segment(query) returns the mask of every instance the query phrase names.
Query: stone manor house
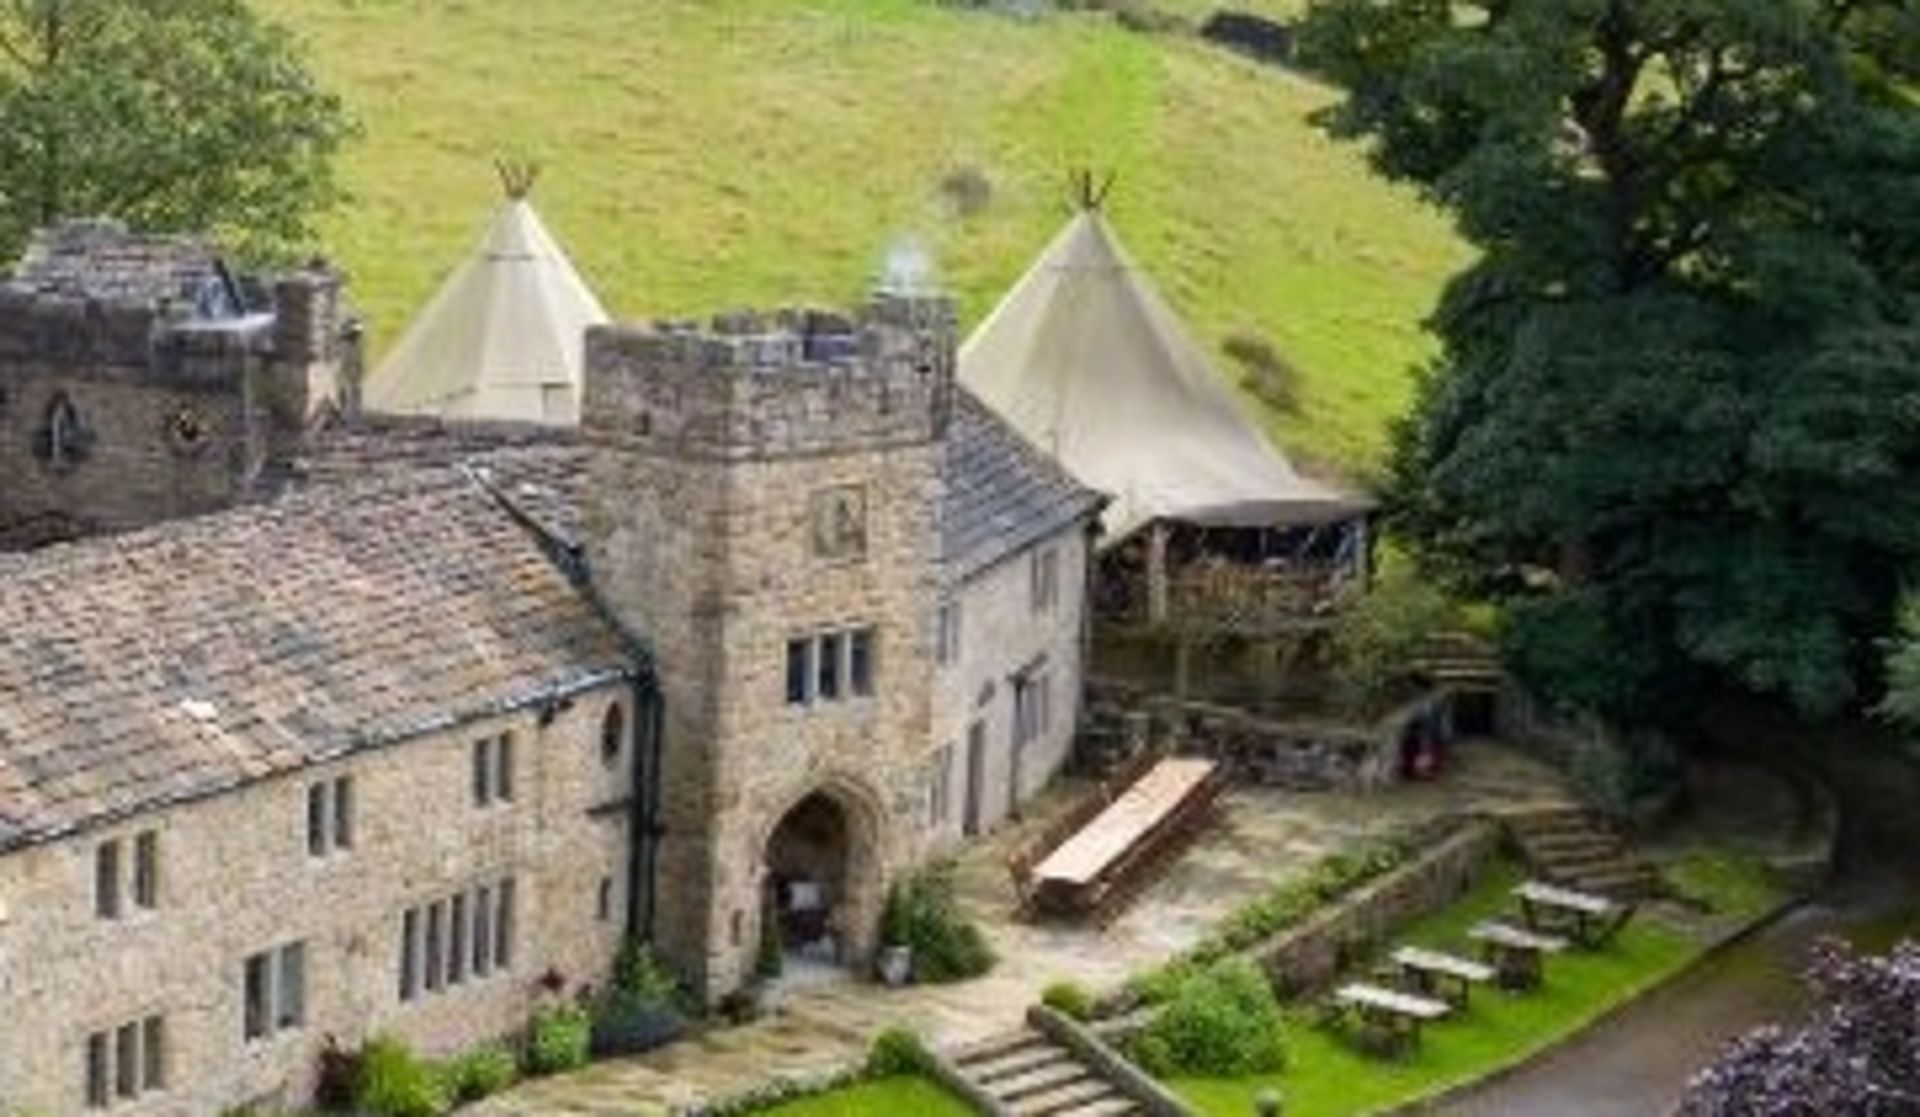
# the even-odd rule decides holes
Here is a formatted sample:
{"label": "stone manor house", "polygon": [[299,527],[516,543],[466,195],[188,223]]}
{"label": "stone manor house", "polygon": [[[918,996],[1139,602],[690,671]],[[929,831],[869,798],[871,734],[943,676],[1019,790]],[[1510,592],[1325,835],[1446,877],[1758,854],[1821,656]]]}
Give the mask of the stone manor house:
{"label": "stone manor house", "polygon": [[747,981],[765,928],[808,956],[858,967],[872,950],[886,885],[899,873],[996,824],[1062,766],[1074,739],[1086,638],[1088,549],[1101,503],[956,386],[954,311],[940,298],[883,294],[851,315],[799,312],[588,332],[578,430],[355,416],[355,347],[337,276],[320,265],[269,280],[237,274],[202,244],[80,223],[43,234],[0,287],[0,1024],[0,1113],[206,1116],[246,1100],[303,1101],[329,1036],[348,1046],[385,1030],[436,1053],[512,1033],[539,1003],[601,984],[625,935],[649,938],[711,999]]}

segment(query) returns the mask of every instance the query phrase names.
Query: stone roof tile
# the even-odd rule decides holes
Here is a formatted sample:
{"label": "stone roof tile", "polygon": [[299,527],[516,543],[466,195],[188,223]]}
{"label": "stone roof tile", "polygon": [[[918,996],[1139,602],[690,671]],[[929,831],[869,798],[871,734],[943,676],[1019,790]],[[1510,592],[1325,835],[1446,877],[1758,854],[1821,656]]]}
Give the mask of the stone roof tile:
{"label": "stone roof tile", "polygon": [[485,488],[455,469],[422,467],[354,486],[322,487],[275,503],[0,560],[0,740],[0,847],[52,836],[98,820],[215,792],[310,763],[604,682],[633,667],[618,633],[548,558],[535,539]]}

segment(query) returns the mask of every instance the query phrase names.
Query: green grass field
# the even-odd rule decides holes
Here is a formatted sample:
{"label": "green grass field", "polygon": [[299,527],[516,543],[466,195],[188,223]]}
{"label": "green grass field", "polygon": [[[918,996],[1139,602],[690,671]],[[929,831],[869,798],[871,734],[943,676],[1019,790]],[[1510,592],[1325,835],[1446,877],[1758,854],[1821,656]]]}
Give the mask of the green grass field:
{"label": "green grass field", "polygon": [[[349,269],[378,347],[395,334],[474,241],[497,196],[490,160],[501,154],[534,159],[544,167],[536,201],[613,313],[627,317],[701,314],[727,306],[858,299],[894,243],[919,241],[975,322],[1038,253],[1066,215],[1068,170],[1088,164],[1119,176],[1109,208],[1121,233],[1210,348],[1236,329],[1265,335],[1302,371],[1299,414],[1269,416],[1279,441],[1303,455],[1363,470],[1377,460],[1385,420],[1406,402],[1410,369],[1430,351],[1419,326],[1445,278],[1467,258],[1441,217],[1369,175],[1357,150],[1333,144],[1306,121],[1329,91],[1180,36],[1135,35],[1101,14],[1060,15],[1029,21],[905,0],[259,0],[310,46],[323,78],[348,99],[365,128],[342,168],[354,200],[326,222],[326,241]],[[948,202],[940,183],[959,168],[979,171],[993,186],[990,205],[965,218]]]}
{"label": "green grass field", "polygon": [[[1399,1062],[1363,1055],[1342,1037],[1313,1028],[1302,1012],[1290,1019],[1288,1070],[1278,1075],[1235,1080],[1178,1080],[1170,1084],[1209,1117],[1240,1117],[1253,1112],[1253,1100],[1264,1087],[1282,1091],[1289,1117],[1354,1117],[1389,1109],[1517,1063],[1579,1031],[1614,1006],[1672,977],[1705,949],[1705,943],[1644,918],[1629,925],[1608,948],[1597,952],[1574,951],[1549,960],[1545,988],[1520,997],[1480,989],[1467,1015],[1425,1028],[1419,1052]],[[1519,872],[1509,868],[1493,874],[1460,903],[1414,925],[1394,940],[1472,955],[1464,931],[1476,922],[1511,909],[1510,889],[1521,880]],[[1701,896],[1726,913],[1754,919],[1778,901],[1780,893],[1743,865],[1695,875]]]}
{"label": "green grass field", "polygon": [[764,1111],[765,1117],[915,1117],[970,1117],[974,1110],[935,1084],[916,1078],[890,1078],[859,1083],[845,1088],[779,1105]]}

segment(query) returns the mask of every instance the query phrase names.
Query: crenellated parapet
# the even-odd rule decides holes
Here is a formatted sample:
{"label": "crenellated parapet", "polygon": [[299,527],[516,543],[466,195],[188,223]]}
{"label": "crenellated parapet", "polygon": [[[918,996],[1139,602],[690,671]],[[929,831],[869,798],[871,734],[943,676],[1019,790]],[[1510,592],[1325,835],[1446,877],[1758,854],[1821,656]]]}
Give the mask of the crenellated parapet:
{"label": "crenellated parapet", "polygon": [[583,424],[590,435],[664,453],[694,457],[751,458],[829,452],[934,441],[944,434],[952,410],[957,321],[951,299],[881,294],[852,314],[799,309],[722,314],[705,325],[682,322],[596,328],[588,333]]}

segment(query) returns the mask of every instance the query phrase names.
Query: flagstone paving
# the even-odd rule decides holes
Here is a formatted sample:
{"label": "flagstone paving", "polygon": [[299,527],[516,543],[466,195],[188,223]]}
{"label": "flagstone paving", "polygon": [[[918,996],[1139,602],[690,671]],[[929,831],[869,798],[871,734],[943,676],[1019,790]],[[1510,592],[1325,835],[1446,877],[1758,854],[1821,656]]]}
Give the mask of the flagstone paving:
{"label": "flagstone paving", "polygon": [[1420,819],[1467,811],[1499,811],[1567,798],[1553,774],[1535,762],[1493,745],[1462,748],[1446,779],[1367,794],[1297,793],[1265,788],[1236,788],[1221,799],[1221,819],[1104,930],[1016,922],[1005,854],[1082,789],[1068,785],[1029,811],[1027,820],[971,847],[959,860],[957,879],[962,902],[981,923],[1002,961],[984,978],[954,985],[888,990],[871,983],[805,969],[785,981],[777,1014],[748,1026],[720,1030],[638,1057],[604,1062],[572,1074],[531,1082],[469,1110],[478,1117],[633,1116],[734,1094],[770,1078],[824,1074],[862,1058],[872,1035],[892,1025],[910,1027],[940,1045],[960,1044],[1014,1028],[1047,984],[1066,978],[1096,990],[1116,986],[1129,975],[1195,944],[1219,919],[1249,898],[1333,851]]}

